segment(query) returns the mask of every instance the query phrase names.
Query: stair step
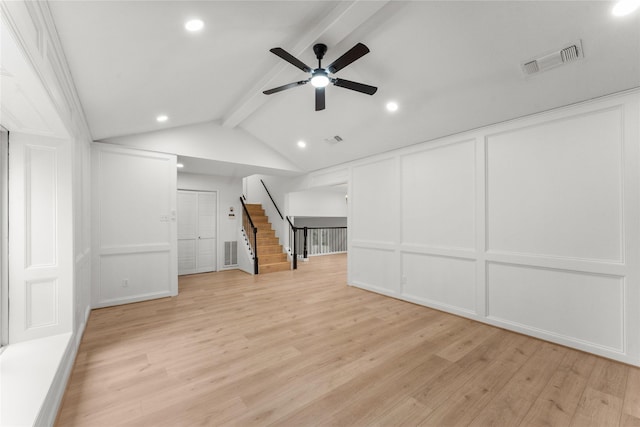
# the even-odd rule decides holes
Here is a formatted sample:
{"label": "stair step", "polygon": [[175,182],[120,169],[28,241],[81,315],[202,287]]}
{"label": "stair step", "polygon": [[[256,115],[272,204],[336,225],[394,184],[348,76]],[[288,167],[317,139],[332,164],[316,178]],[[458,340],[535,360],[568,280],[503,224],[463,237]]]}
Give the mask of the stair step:
{"label": "stair step", "polygon": [[259,257],[265,254],[283,253],[283,250],[282,245],[278,244],[270,245],[260,245],[259,243],[258,248],[258,257]]}
{"label": "stair step", "polygon": [[287,254],[282,252],[278,252],[280,253],[267,254],[263,254],[259,256],[259,265],[269,264],[279,262],[288,262],[287,258]]}
{"label": "stair step", "polygon": [[276,272],[281,271],[286,271],[291,269],[290,263],[288,262],[277,262],[275,263],[267,264],[263,265],[259,265],[259,274]]}
{"label": "stair step", "polygon": [[267,238],[267,237],[271,238],[275,238],[275,230],[271,229],[262,228],[258,228],[258,231],[257,236],[259,239],[262,238]]}

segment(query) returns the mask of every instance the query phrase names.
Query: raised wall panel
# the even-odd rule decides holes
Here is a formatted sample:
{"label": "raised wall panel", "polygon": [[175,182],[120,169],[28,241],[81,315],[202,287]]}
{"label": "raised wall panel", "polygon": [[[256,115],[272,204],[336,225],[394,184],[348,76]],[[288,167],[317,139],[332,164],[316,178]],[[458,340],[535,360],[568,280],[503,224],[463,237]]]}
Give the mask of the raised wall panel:
{"label": "raised wall panel", "polygon": [[399,220],[395,215],[396,210],[391,201],[397,192],[394,162],[393,158],[355,167],[352,173],[352,188],[349,202],[352,206],[352,214],[358,221],[352,221],[350,225],[353,239],[388,243],[396,240],[394,224]]}
{"label": "raised wall panel", "polygon": [[25,150],[24,183],[25,195],[26,268],[52,266],[57,263],[57,157],[56,150],[52,148],[41,147],[26,145]]}
{"label": "raised wall panel", "polygon": [[486,137],[487,163],[487,248],[491,251],[619,262],[623,262],[622,210],[622,109],[616,108],[589,113],[497,134]]}
{"label": "raised wall panel", "polygon": [[403,253],[402,258],[402,275],[405,282],[402,288],[402,294],[413,300],[417,299],[430,304],[440,305],[475,313],[476,296],[475,291],[475,261],[471,260],[448,257],[434,256],[425,254]]}
{"label": "raised wall panel", "polygon": [[475,236],[474,232],[475,214],[475,140],[444,145],[424,151],[403,156],[401,160],[402,188],[402,243],[434,247],[475,249]]}
{"label": "raised wall panel", "polygon": [[114,304],[152,297],[169,296],[171,276],[170,265],[170,254],[168,250],[163,252],[157,252],[100,256],[100,272],[101,278],[99,294],[101,304]]}
{"label": "raised wall panel", "polygon": [[177,206],[177,177],[175,156],[94,143],[92,153],[92,177],[93,233],[92,303],[95,308],[176,295],[178,291],[177,275],[178,271]]}
{"label": "raised wall panel", "polygon": [[510,324],[548,333],[571,341],[581,341],[619,352],[623,352],[624,315],[625,299],[624,279],[620,277],[511,265],[490,263],[487,267],[487,305],[489,317]]}
{"label": "raised wall panel", "polygon": [[100,151],[100,173],[99,177],[100,195],[100,241],[102,246],[108,246],[165,242],[169,240],[169,228],[166,221],[161,220],[162,215],[168,216],[171,210],[170,201],[168,167],[168,159],[152,155],[147,156],[142,152],[105,151]]}
{"label": "raised wall panel", "polygon": [[395,252],[387,250],[356,247],[351,247],[349,253],[349,260],[352,274],[351,277],[351,282],[357,285],[375,289],[388,293],[399,293],[400,289],[397,283],[395,264]]}
{"label": "raised wall panel", "polygon": [[27,305],[26,316],[27,329],[56,325],[58,322],[58,281],[54,278],[49,279],[28,281],[25,283],[26,289],[26,301]]}

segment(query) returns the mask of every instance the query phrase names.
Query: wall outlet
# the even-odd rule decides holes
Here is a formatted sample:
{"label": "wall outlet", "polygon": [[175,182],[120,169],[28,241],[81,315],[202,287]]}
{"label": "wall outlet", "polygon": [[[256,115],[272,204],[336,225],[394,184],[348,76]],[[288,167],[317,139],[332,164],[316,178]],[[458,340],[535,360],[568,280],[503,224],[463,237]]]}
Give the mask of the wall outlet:
{"label": "wall outlet", "polygon": [[122,287],[128,287],[129,285],[129,280],[130,279],[126,278],[122,280]]}
{"label": "wall outlet", "polygon": [[406,285],[408,280],[406,276],[402,276],[401,283],[404,285]]}

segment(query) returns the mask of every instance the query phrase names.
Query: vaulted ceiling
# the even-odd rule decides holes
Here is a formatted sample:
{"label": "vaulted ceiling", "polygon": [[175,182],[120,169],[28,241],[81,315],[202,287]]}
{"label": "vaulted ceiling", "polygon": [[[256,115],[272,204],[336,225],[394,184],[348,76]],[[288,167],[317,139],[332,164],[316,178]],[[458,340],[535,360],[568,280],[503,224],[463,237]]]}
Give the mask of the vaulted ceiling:
{"label": "vaulted ceiling", "polygon": [[[314,170],[431,139],[640,86],[640,12],[622,18],[611,15],[612,1],[153,1],[52,1],[50,6],[69,66],[94,140],[106,140],[208,122],[252,136],[304,171]],[[307,78],[303,72],[270,53],[269,48],[282,47],[312,67],[317,64],[311,47],[320,41],[329,47],[324,63],[328,64],[358,42],[366,44],[371,52],[338,73],[339,77],[380,87],[373,97],[329,85],[326,91],[326,110],[314,112],[314,94],[311,84],[268,96],[262,90]],[[581,43],[585,58],[533,76],[524,76],[520,64],[576,42]],[[194,16],[206,23],[199,33],[186,33],[183,23]],[[392,99],[401,107],[393,114],[385,110],[385,104]],[[328,145],[325,139],[339,134],[343,142]],[[158,124],[154,118],[165,113],[170,120]],[[308,142],[306,149],[297,148],[298,139]]]}

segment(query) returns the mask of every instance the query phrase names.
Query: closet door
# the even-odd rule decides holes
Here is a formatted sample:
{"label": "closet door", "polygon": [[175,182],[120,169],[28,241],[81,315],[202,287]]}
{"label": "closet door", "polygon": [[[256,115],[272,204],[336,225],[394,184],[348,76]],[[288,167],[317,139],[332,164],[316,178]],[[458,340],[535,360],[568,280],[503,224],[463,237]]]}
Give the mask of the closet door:
{"label": "closet door", "polygon": [[217,192],[178,191],[178,274],[181,275],[217,271],[217,237],[216,232]]}

